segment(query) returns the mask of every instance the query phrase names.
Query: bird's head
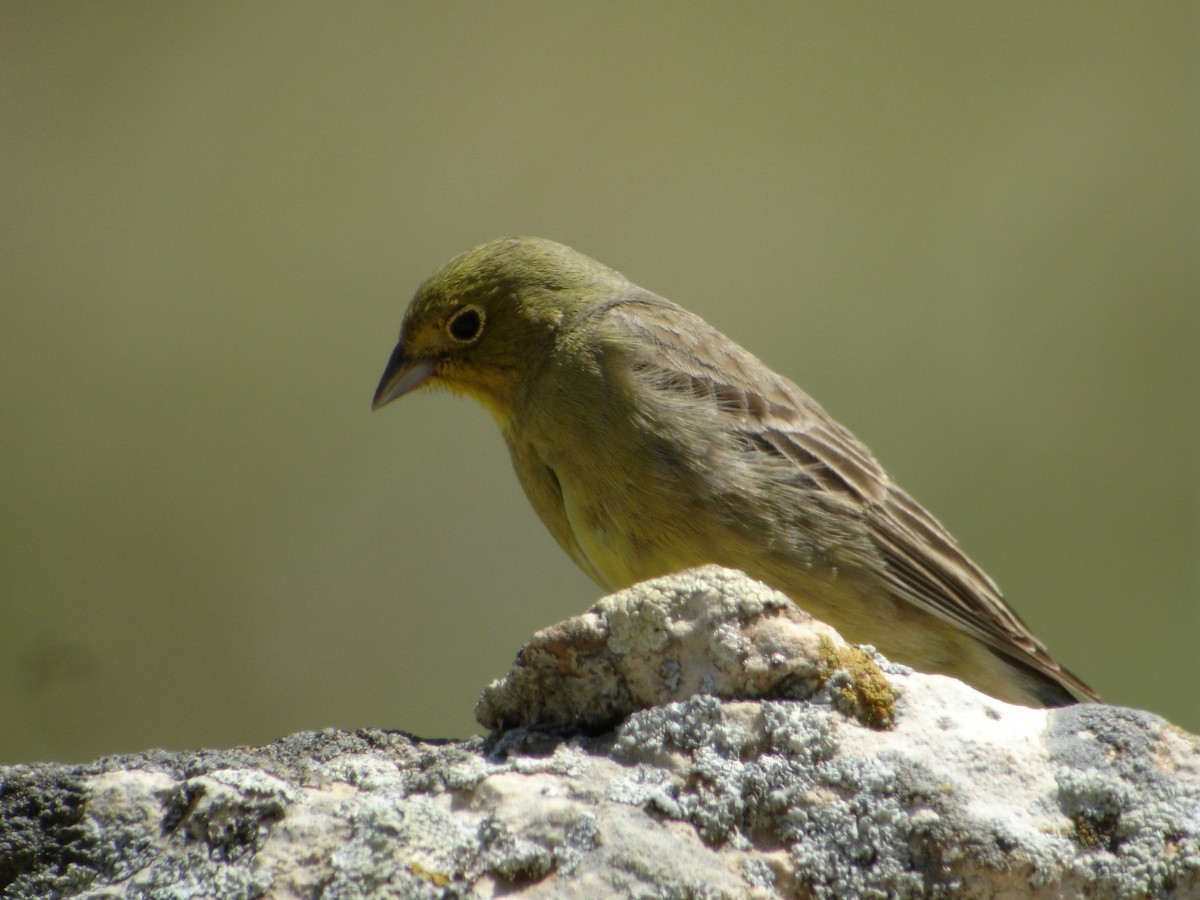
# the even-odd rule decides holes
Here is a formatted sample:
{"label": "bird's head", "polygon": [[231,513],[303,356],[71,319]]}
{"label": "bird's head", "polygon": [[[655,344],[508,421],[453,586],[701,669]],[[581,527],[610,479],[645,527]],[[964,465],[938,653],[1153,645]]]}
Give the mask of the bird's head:
{"label": "bird's head", "polygon": [[405,313],[399,339],[374,395],[373,409],[427,384],[474,397],[501,421],[506,421],[516,395],[528,375],[553,351],[558,334],[597,302],[628,283],[619,274],[564,245],[538,238],[507,238],[480,245],[445,264],[419,287]]}

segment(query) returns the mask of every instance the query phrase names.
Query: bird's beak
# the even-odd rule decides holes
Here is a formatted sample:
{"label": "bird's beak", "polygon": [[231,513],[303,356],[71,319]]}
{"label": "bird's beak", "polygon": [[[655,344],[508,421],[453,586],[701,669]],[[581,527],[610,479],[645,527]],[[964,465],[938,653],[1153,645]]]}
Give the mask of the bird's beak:
{"label": "bird's beak", "polygon": [[429,359],[415,358],[405,355],[403,343],[398,343],[391,355],[373,398],[372,409],[378,409],[395,399],[420,387],[432,377],[434,370],[434,361]]}

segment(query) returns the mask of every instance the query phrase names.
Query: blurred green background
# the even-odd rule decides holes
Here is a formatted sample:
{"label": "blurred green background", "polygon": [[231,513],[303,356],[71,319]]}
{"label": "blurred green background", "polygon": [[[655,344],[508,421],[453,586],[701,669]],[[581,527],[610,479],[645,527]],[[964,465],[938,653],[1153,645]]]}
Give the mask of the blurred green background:
{"label": "blurred green background", "polygon": [[519,490],[495,425],[479,407],[443,394],[415,395],[372,416],[368,406],[413,288],[442,261],[483,239],[533,233],[566,242],[699,313],[820,399],[957,536],[1057,656],[1114,702],[1147,708],[1200,732],[1197,672],[1200,638],[1200,6],[1190,3],[669,3],[3,4],[0,8],[0,286],[0,762],[84,759],[107,752],[262,743],[300,728],[389,726],[431,737],[471,734],[473,701],[535,629],[585,609],[599,594],[544,532]]}

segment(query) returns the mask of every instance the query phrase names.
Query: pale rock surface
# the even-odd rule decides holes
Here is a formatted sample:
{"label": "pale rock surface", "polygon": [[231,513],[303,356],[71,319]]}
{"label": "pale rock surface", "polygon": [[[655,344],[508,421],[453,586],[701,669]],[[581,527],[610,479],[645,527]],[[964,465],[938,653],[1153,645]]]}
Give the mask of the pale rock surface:
{"label": "pale rock surface", "polygon": [[483,723],[509,729],[460,742],[430,742],[383,730],[297,734],[262,748],[109,757],[84,766],[32,765],[0,768],[0,895],[7,897],[167,898],[566,897],[943,896],[947,897],[1200,896],[1200,741],[1149,713],[1094,704],[1047,711],[1004,705],[945,677],[919,675],[851,646],[780,596],[736,573],[709,567],[640,585],[603,600],[586,614],[536,634],[506,678],[488,687],[476,710]]}

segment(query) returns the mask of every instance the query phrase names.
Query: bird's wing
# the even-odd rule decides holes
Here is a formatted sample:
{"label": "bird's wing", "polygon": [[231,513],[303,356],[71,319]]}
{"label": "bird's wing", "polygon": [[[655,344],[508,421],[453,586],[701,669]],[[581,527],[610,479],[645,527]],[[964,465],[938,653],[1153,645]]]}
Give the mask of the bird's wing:
{"label": "bird's wing", "polygon": [[639,381],[657,390],[681,394],[708,404],[736,439],[803,471],[805,483],[836,495],[862,512],[861,519],[884,564],[882,576],[894,595],[948,621],[1024,665],[1061,684],[1077,696],[1096,697],[1089,687],[1057,663],[1017,615],[1006,606],[995,583],[967,556],[937,520],[891,480],[867,448],[808,395],[698,317],[654,295],[639,296],[611,306],[607,311],[621,330],[638,335],[632,346],[649,349],[630,357]]}

